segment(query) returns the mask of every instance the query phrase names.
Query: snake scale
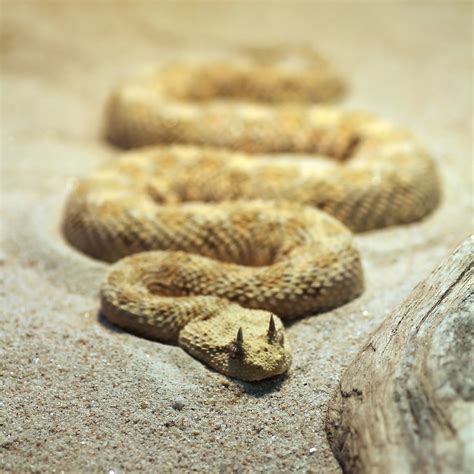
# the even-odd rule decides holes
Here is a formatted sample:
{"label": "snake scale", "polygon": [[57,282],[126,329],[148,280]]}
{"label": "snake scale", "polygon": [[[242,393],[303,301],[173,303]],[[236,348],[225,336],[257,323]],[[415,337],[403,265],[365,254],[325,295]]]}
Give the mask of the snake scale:
{"label": "snake scale", "polygon": [[[259,380],[287,372],[291,362],[291,350],[281,322],[335,308],[355,298],[363,292],[363,273],[359,254],[353,244],[351,231],[359,232],[419,220],[439,203],[439,185],[434,162],[410,134],[370,115],[314,104],[336,98],[345,87],[329,65],[318,57],[305,55],[295,58],[263,57],[170,66],[148,77],[125,83],[112,94],[106,113],[106,134],[112,142],[126,148],[150,145],[124,154],[75,184],[66,204],[63,227],[68,242],[92,257],[113,263],[101,287],[101,310],[110,321],[134,333],[154,340],[177,343],[192,355],[222,373],[245,380]],[[296,158],[297,154],[311,155],[311,159]],[[275,154],[285,154],[285,159],[275,159]]]}

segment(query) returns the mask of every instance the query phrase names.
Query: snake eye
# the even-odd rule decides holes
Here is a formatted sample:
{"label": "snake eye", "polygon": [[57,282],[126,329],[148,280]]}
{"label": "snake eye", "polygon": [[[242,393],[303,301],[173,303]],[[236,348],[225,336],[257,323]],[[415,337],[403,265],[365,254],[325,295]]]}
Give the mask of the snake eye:
{"label": "snake eye", "polygon": [[233,359],[235,359],[239,357],[236,349],[234,345],[232,344],[229,349],[229,356]]}
{"label": "snake eye", "polygon": [[244,352],[243,349],[243,331],[241,327],[238,330],[236,338],[231,344],[229,349],[230,357],[235,359],[243,357]]}
{"label": "snake eye", "polygon": [[285,338],[284,334],[282,331],[278,331],[276,328],[275,321],[273,313],[270,317],[269,326],[267,333],[267,337],[270,343],[278,342],[282,347],[284,346]]}

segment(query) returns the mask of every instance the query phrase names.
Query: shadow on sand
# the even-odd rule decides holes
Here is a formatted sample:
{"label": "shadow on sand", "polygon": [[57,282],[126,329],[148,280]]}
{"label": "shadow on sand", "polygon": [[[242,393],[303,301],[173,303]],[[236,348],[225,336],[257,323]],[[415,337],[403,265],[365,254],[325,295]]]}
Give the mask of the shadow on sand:
{"label": "shadow on sand", "polygon": [[[287,373],[257,382],[248,382],[229,377],[226,377],[228,381],[241,388],[241,392],[257,398],[262,397],[270,393],[279,391],[281,387],[288,377]],[[124,330],[108,321],[104,314],[100,311],[97,311],[97,320],[103,327],[112,332],[120,334],[125,333],[130,334],[129,332]],[[204,364],[203,365],[212,372],[218,372]],[[156,341],[152,341],[160,345],[161,343]],[[144,336],[136,336],[142,338]]]}

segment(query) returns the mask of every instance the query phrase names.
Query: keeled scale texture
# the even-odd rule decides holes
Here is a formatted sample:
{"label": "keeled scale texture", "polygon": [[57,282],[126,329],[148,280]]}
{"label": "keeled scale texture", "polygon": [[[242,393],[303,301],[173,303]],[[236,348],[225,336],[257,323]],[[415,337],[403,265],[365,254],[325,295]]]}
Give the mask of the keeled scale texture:
{"label": "keeled scale texture", "polygon": [[[341,305],[359,295],[363,287],[359,255],[352,245],[351,233],[336,220],[316,209],[268,202],[241,202],[214,204],[185,204],[178,206],[158,206],[151,197],[130,190],[135,200],[129,200],[119,193],[115,196],[99,182],[79,184],[69,201],[66,213],[65,233],[74,245],[90,254],[114,261],[128,254],[111,268],[101,290],[102,309],[108,319],[118,325],[143,336],[162,341],[177,342],[192,354],[224,373],[248,380],[261,379],[287,371],[291,359],[288,343],[284,341],[280,320],[274,316],[281,338],[268,337],[269,322],[272,313],[288,320]],[[236,358],[234,345],[238,329],[243,328],[244,339]],[[153,249],[166,249],[166,251],[134,252]],[[263,312],[243,308],[259,308]]]}
{"label": "keeled scale texture", "polygon": [[196,143],[210,145],[228,145],[249,151],[270,151],[269,146],[276,150],[280,148],[283,142],[277,138],[288,140],[295,145],[291,121],[287,125],[268,119],[266,109],[259,106],[258,102],[271,103],[270,113],[278,103],[301,102],[327,102],[339,98],[346,90],[345,84],[329,63],[309,48],[278,48],[258,50],[254,48],[244,55],[227,57],[205,62],[185,62],[166,66],[152,74],[127,82],[113,93],[108,105],[106,127],[108,138],[117,145],[127,148],[156,143]]}
{"label": "keeled scale texture", "polygon": [[[283,337],[278,345],[267,331],[271,312],[289,319],[336,307],[359,295],[362,290],[362,273],[359,258],[344,227],[315,209],[293,207],[277,201],[290,201],[327,210],[356,232],[417,220],[434,208],[440,198],[434,164],[408,133],[368,115],[315,106],[304,102],[336,97],[343,88],[326,66],[306,70],[272,63],[248,64],[237,62],[171,66],[152,78],[125,85],[112,96],[107,113],[107,135],[113,142],[126,147],[155,143],[190,143],[201,146],[151,148],[133,153],[101,168],[90,179],[79,182],[68,201],[63,230],[71,243],[92,256],[108,261],[146,250],[167,250],[129,257],[112,268],[101,290],[103,312],[111,321],[144,336],[165,341],[177,341],[192,354],[226,374],[249,380],[261,379],[284,372],[292,359]],[[234,152],[200,147],[205,144],[255,152],[313,153],[323,166],[303,167],[290,163],[274,163]],[[233,101],[237,99],[284,103],[267,105]],[[223,203],[216,202],[242,199],[249,200]],[[252,312],[242,307],[268,311]]]}

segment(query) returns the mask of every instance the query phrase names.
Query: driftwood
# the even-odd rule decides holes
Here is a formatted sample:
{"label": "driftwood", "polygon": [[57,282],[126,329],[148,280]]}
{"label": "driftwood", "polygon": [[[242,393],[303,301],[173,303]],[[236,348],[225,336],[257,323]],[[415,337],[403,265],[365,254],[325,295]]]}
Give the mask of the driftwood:
{"label": "driftwood", "polygon": [[330,404],[327,421],[327,429],[329,442],[344,471],[351,473],[452,473],[473,472],[474,466],[474,391],[473,349],[474,333],[473,260],[474,238],[467,240],[422,283],[417,286],[402,306],[392,313],[375,332],[344,374],[338,390]]}

